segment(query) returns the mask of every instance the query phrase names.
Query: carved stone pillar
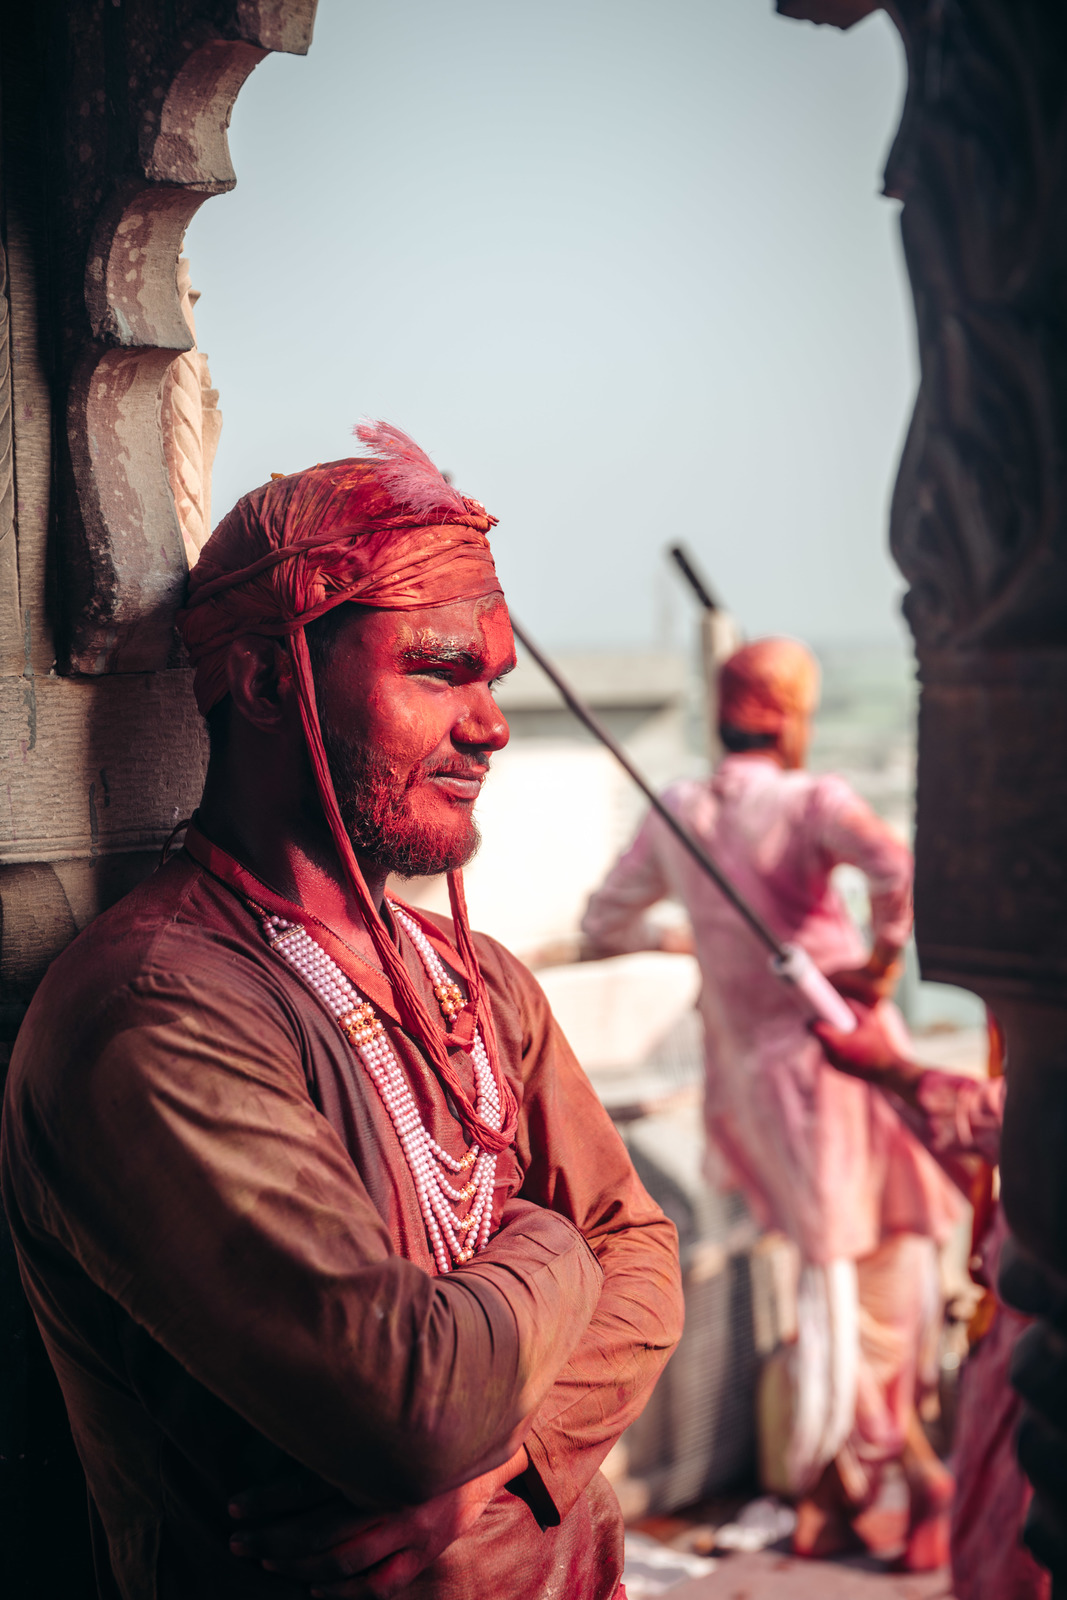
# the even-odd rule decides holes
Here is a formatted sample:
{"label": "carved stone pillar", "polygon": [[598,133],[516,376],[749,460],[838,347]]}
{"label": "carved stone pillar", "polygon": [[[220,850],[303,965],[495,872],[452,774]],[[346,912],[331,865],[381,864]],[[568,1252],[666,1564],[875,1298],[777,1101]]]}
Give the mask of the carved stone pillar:
{"label": "carved stone pillar", "polygon": [[197,348],[194,309],[199,293],[191,289],[189,263],[184,256],[179,259],[177,283],[183,315],[195,344],[171,363],[162,381],[161,412],[164,453],[187,563],[193,566],[211,531],[211,471],[221,431],[222,415],[218,408],[218,392],[212,388],[206,355]]}
{"label": "carved stone pillar", "polygon": [[[24,1007],[47,964],[88,920],[151,870],[166,834],[197,804],[207,743],[191,692],[191,673],[178,662],[172,625],[188,562],[210,524],[209,471],[220,419],[191,326],[192,294],[178,289],[178,253],[187,222],[204,199],[233,186],[225,133],[233,100],[247,75],[270,50],[302,52],[309,46],[316,0],[34,0],[0,7],[0,874],[0,1078]],[[55,1593],[72,1600],[94,1597],[84,1484],[56,1384],[21,1291],[9,1237],[0,1221],[0,1596],[20,1600]],[[172,402],[175,478],[182,495],[173,494],[161,427],[161,386],[167,381]]]}
{"label": "carved stone pillar", "polygon": [[[900,0],[888,7],[906,42],[910,78],[903,118],[887,167],[886,190],[903,200],[902,231],[916,309],[922,379],[892,505],[892,551],[911,586],[904,607],[916,640],[921,680],[917,830],[917,935],[924,976],[973,988],[994,1007],[1006,1029],[1010,1066],[1002,1172],[1005,1207],[1015,1234],[1042,1259],[1067,1277],[1067,228],[1067,9],[1048,0]],[[846,26],[874,8],[860,0],[780,0],[781,11]]]}

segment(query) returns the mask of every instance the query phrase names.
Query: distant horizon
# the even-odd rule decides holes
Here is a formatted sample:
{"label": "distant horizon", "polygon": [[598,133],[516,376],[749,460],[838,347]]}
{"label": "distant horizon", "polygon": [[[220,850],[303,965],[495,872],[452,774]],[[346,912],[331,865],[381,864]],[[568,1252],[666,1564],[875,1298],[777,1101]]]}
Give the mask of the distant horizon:
{"label": "distant horizon", "polygon": [[[658,653],[683,655],[699,649],[699,633],[695,607],[689,639],[680,636],[669,642],[658,642],[654,639],[612,641],[608,638],[593,642],[562,638],[551,644],[551,652],[556,656],[643,653]],[[848,653],[892,652],[903,657],[914,657],[914,641],[902,616],[898,628],[881,635],[841,636],[825,639],[794,634],[818,655],[837,652]],[[746,640],[768,636],[746,631]],[[520,654],[525,654],[521,645],[516,645]]]}

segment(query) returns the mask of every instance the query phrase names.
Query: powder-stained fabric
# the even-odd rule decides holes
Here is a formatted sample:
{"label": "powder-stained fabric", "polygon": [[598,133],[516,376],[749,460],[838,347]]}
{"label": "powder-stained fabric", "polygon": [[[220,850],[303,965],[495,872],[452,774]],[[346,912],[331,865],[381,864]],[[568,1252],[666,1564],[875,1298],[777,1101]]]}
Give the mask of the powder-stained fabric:
{"label": "powder-stained fabric", "polygon": [[[953,1461],[957,1481],[950,1540],[953,1595],[959,1600],[1049,1600],[1052,1579],[1022,1544],[1022,1530],[1033,1492],[1016,1458],[1015,1441],[1024,1404],[1010,1382],[1011,1351],[1032,1321],[996,1298],[990,1323],[970,1351],[961,1376],[953,1441]],[[968,1193],[973,1179],[965,1164],[977,1157],[990,1166],[998,1165],[1007,1079],[976,1080],[929,1068],[916,1084],[917,1107],[902,1107],[902,1113],[925,1144]],[[977,1245],[971,1268],[977,1280],[993,1294],[1008,1227],[998,1202]]]}
{"label": "powder-stained fabric", "polygon": [[[661,820],[653,812],[590,902],[582,927],[599,950],[618,951],[655,947],[659,935],[644,914],[656,902],[673,894],[688,911],[704,981],[699,1003],[706,1038],[706,1108],[710,1153],[725,1182],[739,1185],[760,1221],[795,1238],[806,1261],[817,1263],[868,1256],[890,1232],[905,1231],[946,1239],[960,1210],[954,1189],[878,1091],[829,1067],[790,990],[771,973],[766,950]],[[910,854],[844,781],[834,776],[782,770],[774,760],[745,756],[726,756],[710,782],[682,780],[663,797],[778,936],[801,945],[825,973],[857,966],[866,959],[866,948],[830,878],[835,865],[850,863],[864,871],[870,890],[872,936],[903,946],[911,927]]]}
{"label": "powder-stained fabric", "polygon": [[[621,1577],[620,1510],[598,1469],[611,1444],[640,1408],[681,1330],[675,1231],[647,1195],[530,974],[492,940],[475,936],[504,1068],[521,1107],[514,1146],[498,1159],[493,1240],[467,1267],[437,1276],[410,1174],[385,1106],[338,1028],[311,992],[270,950],[249,906],[184,852],[84,933],[48,972],[20,1034],[9,1077],[3,1138],[3,1190],[29,1296],[60,1379],[97,1516],[106,1536],[97,1558],[126,1600],[295,1597],[304,1590],[228,1553],[227,1499],[242,1488],[279,1479],[295,1459],[365,1507],[418,1502],[507,1458],[515,1430],[524,1428],[532,1468],[408,1590],[408,1600],[467,1600],[476,1594],[535,1600],[549,1594],[608,1600]],[[464,1136],[425,1057],[393,1023],[389,1034],[431,1135],[460,1156]],[[405,935],[395,930],[408,971],[432,1004],[427,978]]]}

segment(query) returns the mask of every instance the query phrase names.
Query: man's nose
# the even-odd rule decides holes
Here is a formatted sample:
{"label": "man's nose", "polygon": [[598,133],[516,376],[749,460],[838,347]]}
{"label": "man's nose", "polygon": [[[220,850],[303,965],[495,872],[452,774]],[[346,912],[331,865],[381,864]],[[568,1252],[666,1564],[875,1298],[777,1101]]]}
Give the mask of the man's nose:
{"label": "man's nose", "polygon": [[510,732],[506,719],[488,687],[476,686],[476,690],[453,729],[453,740],[457,745],[491,751],[499,750],[508,743]]}

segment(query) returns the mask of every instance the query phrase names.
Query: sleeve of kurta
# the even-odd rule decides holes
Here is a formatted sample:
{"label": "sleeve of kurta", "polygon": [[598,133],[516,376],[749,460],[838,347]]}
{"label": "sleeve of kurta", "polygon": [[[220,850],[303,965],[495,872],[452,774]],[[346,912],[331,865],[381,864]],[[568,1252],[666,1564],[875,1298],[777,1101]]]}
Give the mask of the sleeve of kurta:
{"label": "sleeve of kurta", "polygon": [[175,934],[140,975],[85,1014],[78,1038],[38,1017],[32,1047],[46,1062],[67,1054],[69,1069],[22,1074],[30,1085],[8,1130],[6,1169],[19,1197],[35,1182],[34,1205],[21,1207],[55,1250],[57,1244],[190,1374],[283,1450],[363,1506],[423,1501],[508,1459],[598,1310],[603,1270],[572,1209],[547,1210],[515,1200],[490,1245],[464,1271],[437,1278],[398,1256],[349,1155],[308,1094],[299,1025],[276,988],[221,946]]}
{"label": "sleeve of kurta", "polygon": [[626,1426],[639,1414],[682,1332],[683,1305],[676,1229],[642,1187],[624,1145],[551,1014],[546,997],[531,974],[511,959],[510,983],[522,1014],[524,1097],[518,1148],[526,1173],[520,1195],[563,1214],[579,1228],[598,1258],[604,1277],[597,1307],[574,1352],[539,1408],[525,1442],[530,1457],[555,1510],[538,1511],[544,1522],[565,1518]]}
{"label": "sleeve of kurta", "polygon": [[977,1156],[990,1165],[998,1165],[1007,1079],[976,1079],[935,1069],[926,1069],[916,1084],[917,1109],[905,1105],[900,1113],[928,1150],[941,1161]]}
{"label": "sleeve of kurta", "polygon": [[660,932],[645,914],[649,907],[664,899],[671,891],[663,866],[658,836],[662,826],[653,813],[649,813],[629,849],[620,856],[602,885],[590,898],[581,925],[583,933],[596,953],[607,956],[660,948]]}
{"label": "sleeve of kurta", "polygon": [[812,814],[814,844],[831,866],[844,863],[858,867],[868,880],[873,938],[902,949],[910,934],[913,916],[912,905],[913,864],[910,851],[885,822],[840,778],[830,776],[820,779],[814,790]]}

